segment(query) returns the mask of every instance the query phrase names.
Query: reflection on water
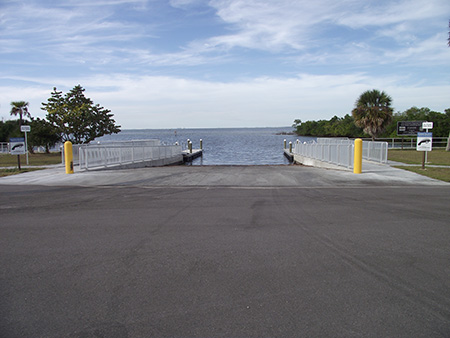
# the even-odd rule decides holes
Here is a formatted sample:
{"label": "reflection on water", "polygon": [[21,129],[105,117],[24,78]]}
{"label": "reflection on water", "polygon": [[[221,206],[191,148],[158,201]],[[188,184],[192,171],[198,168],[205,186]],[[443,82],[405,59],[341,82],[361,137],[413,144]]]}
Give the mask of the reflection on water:
{"label": "reflection on water", "polygon": [[114,135],[108,135],[98,139],[101,141],[112,141],[154,139],[158,139],[167,144],[173,144],[177,142],[185,147],[189,138],[193,144],[194,149],[199,148],[199,140],[202,139],[204,152],[202,157],[194,160],[191,165],[249,165],[290,164],[283,154],[283,140],[286,139],[288,144],[299,139],[303,142],[313,139],[291,135],[280,135],[277,133],[288,132],[292,132],[293,127],[282,127],[278,128],[241,128],[197,129],[158,129],[124,130],[118,134]]}

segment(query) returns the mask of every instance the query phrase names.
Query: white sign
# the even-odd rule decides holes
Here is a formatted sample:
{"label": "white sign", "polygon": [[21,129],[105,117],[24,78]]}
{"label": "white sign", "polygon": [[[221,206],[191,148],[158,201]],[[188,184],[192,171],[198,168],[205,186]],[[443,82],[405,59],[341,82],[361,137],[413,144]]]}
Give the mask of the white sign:
{"label": "white sign", "polygon": [[30,126],[26,125],[22,125],[21,128],[21,132],[30,132],[31,128]]}
{"label": "white sign", "polygon": [[429,129],[433,129],[433,122],[423,122],[422,125],[422,129],[428,130]]}
{"label": "white sign", "polygon": [[10,138],[10,154],[13,155],[19,155],[26,154],[25,138]]}
{"label": "white sign", "polygon": [[428,132],[421,132],[417,133],[417,143],[416,150],[419,151],[432,151],[432,133]]}

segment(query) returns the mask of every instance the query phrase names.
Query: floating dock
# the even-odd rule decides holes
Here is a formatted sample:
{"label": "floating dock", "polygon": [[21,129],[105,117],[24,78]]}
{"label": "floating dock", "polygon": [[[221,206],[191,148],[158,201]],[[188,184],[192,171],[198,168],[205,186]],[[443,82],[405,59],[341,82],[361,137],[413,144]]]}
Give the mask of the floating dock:
{"label": "floating dock", "polygon": [[201,149],[192,149],[192,153],[189,149],[182,151],[183,159],[183,161],[184,163],[193,161],[195,159],[202,156],[203,154],[203,150]]}
{"label": "floating dock", "polygon": [[291,162],[295,161],[294,160],[294,154],[290,152],[289,153],[289,149],[284,149],[284,156]]}

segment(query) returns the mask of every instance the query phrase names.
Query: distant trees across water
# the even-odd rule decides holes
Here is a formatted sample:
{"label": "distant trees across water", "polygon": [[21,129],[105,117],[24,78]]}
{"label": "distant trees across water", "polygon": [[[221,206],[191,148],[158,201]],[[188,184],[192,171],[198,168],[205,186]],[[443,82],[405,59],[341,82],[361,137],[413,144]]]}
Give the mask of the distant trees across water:
{"label": "distant trees across water", "polygon": [[[370,137],[370,135],[365,134],[363,130],[355,125],[355,121],[352,115],[347,114],[343,117],[335,116],[329,120],[308,121],[304,122],[300,120],[295,120],[293,126],[297,135],[304,136],[329,137]],[[390,124],[386,126],[384,132],[377,136],[380,138],[393,137],[397,137],[397,121],[424,121],[433,122],[433,137],[448,137],[450,130],[450,108],[446,109],[444,113],[432,111],[428,108],[424,107],[420,108],[412,107],[403,112],[394,113]]]}

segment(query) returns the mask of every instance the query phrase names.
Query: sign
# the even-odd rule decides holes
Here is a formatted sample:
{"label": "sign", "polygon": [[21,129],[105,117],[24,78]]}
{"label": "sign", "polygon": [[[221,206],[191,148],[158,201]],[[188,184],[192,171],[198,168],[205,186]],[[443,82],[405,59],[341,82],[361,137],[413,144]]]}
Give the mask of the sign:
{"label": "sign", "polygon": [[19,155],[26,154],[25,138],[10,138],[10,154],[13,155]]}
{"label": "sign", "polygon": [[31,128],[30,126],[26,125],[22,125],[21,128],[21,132],[30,132]]}
{"label": "sign", "polygon": [[430,132],[419,132],[417,135],[417,143],[416,150],[419,151],[431,151],[432,149],[432,133]]}
{"label": "sign", "polygon": [[433,122],[423,122],[422,124],[422,128],[426,130],[429,129],[433,129]]}
{"label": "sign", "polygon": [[423,126],[422,128],[423,121],[401,121],[397,122],[397,135],[401,136],[405,136],[409,135],[412,136],[416,136],[418,132],[424,131],[423,130]]}

